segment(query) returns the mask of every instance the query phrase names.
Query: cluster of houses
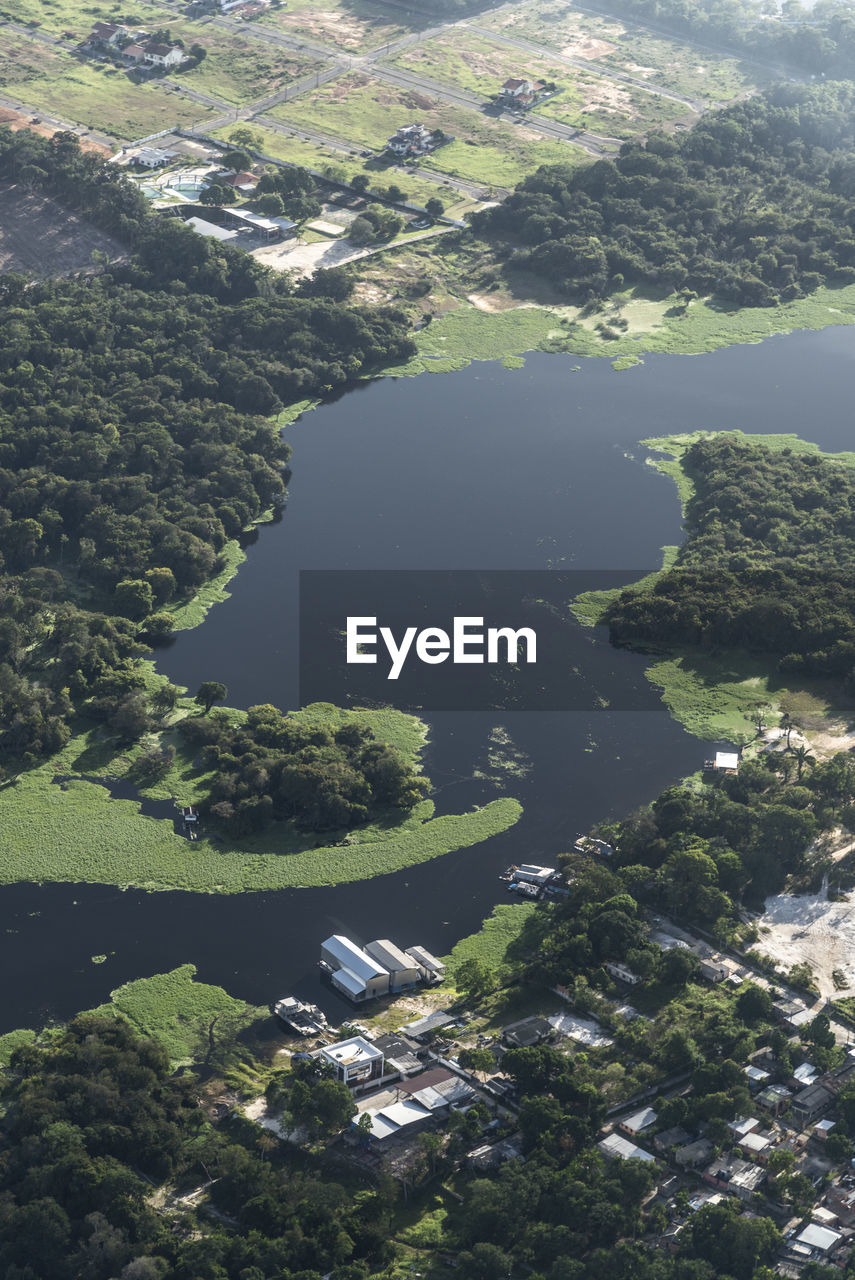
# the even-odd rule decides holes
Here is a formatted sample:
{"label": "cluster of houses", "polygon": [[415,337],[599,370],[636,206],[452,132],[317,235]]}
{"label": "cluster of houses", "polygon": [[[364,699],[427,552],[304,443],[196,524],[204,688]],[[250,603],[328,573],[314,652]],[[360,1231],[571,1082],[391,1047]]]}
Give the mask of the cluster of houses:
{"label": "cluster of houses", "polygon": [[321,944],[320,968],[330,979],[333,987],[353,1003],[362,1003],[371,999],[412,989],[421,983],[433,984],[441,981],[445,974],[445,965],[423,947],[414,945],[403,951],[388,939],[374,940],[362,948],[343,935],[332,935]]}
{"label": "cluster of houses", "polygon": [[[769,1049],[758,1050],[745,1070],[752,1097],[751,1112],[728,1123],[728,1142],[713,1144],[703,1123],[693,1133],[680,1126],[662,1127],[656,1109],[647,1105],[617,1121],[597,1145],[606,1159],[635,1159],[665,1167],[656,1194],[672,1206],[671,1221],[657,1242],[665,1249],[676,1249],[689,1216],[699,1208],[734,1197],[749,1206],[761,1195],[773,1212],[787,1214],[769,1162],[774,1152],[792,1152],[793,1172],[804,1175],[816,1189],[817,1201],[807,1221],[800,1219],[784,1231],[784,1247],[778,1270],[794,1276],[808,1262],[844,1264],[855,1242],[855,1171],[829,1155],[828,1138],[836,1129],[835,1104],[842,1087],[855,1081],[855,1051],[850,1051],[839,1066],[823,1073],[807,1060],[785,1075]],[[814,1016],[801,1002],[780,1000],[774,1005],[777,1020],[786,1029],[797,1030]],[[673,1202],[677,1190],[689,1189],[688,1175],[704,1184],[690,1196],[688,1215]]]}
{"label": "cluster of houses", "polygon": [[431,130],[421,123],[414,123],[398,128],[395,134],[388,139],[387,148],[397,159],[416,159],[426,155],[445,143],[453,140],[440,131]]}
{"label": "cluster of houses", "polygon": [[147,32],[133,29],[123,24],[97,21],[90,33],[78,47],[81,52],[88,55],[95,54],[112,57],[130,67],[136,66],[146,68],[169,69],[179,66],[188,59],[182,46],[162,43],[150,39]]}

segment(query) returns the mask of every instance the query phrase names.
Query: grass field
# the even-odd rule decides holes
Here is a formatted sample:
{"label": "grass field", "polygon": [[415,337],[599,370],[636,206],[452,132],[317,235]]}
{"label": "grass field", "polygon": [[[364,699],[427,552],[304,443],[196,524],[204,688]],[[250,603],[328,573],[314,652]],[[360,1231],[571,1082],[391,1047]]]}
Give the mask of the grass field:
{"label": "grass field", "polygon": [[120,1015],[129,1021],[138,1034],[156,1039],[165,1045],[174,1067],[204,1060],[210,1044],[210,1037],[225,1034],[232,1036],[243,1026],[257,1018],[269,1016],[267,1009],[258,1009],[231,996],[220,987],[195,981],[196,967],[188,963],[170,972],[132,981],[111,992],[110,1001],[87,1012],[104,1016]]}
{"label": "grass field", "polygon": [[[426,800],[402,820],[392,815],[354,833],[327,833],[328,844],[295,831],[286,824],[275,824],[260,836],[235,844],[209,837],[192,843],[175,834],[171,820],[141,816],[137,801],[111,798],[107,787],[76,775],[133,779],[136,749],[121,755],[92,728],[72,739],[63,752],[0,790],[0,819],[5,837],[0,882],[36,881],[99,883],[150,889],[178,889],[221,893],[337,884],[387,874],[474,844],[515,824],[522,810],[517,801],[503,798],[471,813],[433,818],[433,804]],[[176,735],[168,730],[166,736],[180,751],[170,775],[141,794],[163,799],[175,794],[182,803],[191,802],[204,787],[205,776],[193,766]],[[396,712],[377,712],[376,730],[412,755],[418,731],[407,716],[395,721]],[[352,714],[325,707],[322,718]],[[56,775],[71,775],[71,781],[57,786]]]}
{"label": "grass field", "polygon": [[[375,187],[384,188],[394,183],[404,191],[408,200],[422,205],[433,196],[440,198],[450,216],[459,216],[474,205],[469,198],[460,199],[455,188],[404,172],[394,167],[381,169],[360,157],[356,147],[351,155],[266,128],[254,120],[250,128],[258,140],[257,150],[264,154],[289,163],[302,165],[338,181],[346,181],[358,174],[365,173]],[[228,140],[235,127],[231,125],[213,132],[212,136]]]}
{"label": "grass field", "polygon": [[479,931],[460,939],[454,946],[450,955],[443,957],[449,971],[446,983],[453,988],[453,977],[455,969],[466,960],[474,959],[498,973],[506,965],[508,948],[518,939],[527,921],[538,908],[534,902],[516,902],[496,906],[490,916],[484,920]]}
{"label": "grass field", "polygon": [[454,137],[456,141],[440,148],[421,163],[426,168],[489,184],[511,186],[542,163],[576,163],[585,158],[582,150],[558,141],[545,141],[523,126],[512,126],[481,115],[478,111],[441,103],[427,95],[373,80],[355,72],[323,86],[311,98],[279,105],[270,111],[271,117],[352,141],[357,146],[382,148],[398,123],[418,122]]}
{"label": "grass field", "polygon": [[545,100],[536,107],[537,114],[574,126],[622,138],[629,137],[655,126],[666,126],[678,119],[687,120],[687,111],[676,102],[583,70],[496,42],[474,33],[454,31],[406,49],[390,60],[392,64],[481,95],[485,102],[493,99],[504,81],[513,75],[555,84],[561,89],[554,98]]}
{"label": "grass field", "polygon": [[359,52],[379,47],[403,35],[423,29],[437,20],[433,17],[420,18],[415,11],[396,11],[383,5],[370,3],[366,0],[288,0],[287,7],[267,10],[261,21],[291,35],[302,36],[347,52]]}
{"label": "grass field", "polygon": [[4,31],[0,35],[0,92],[19,98],[28,105],[48,111],[86,127],[99,130],[123,140],[132,140],[169,127],[199,121],[212,114],[211,108],[189,101],[155,83],[134,85],[123,72],[104,63],[95,63]]}
{"label": "grass field", "polygon": [[616,19],[581,13],[567,0],[525,0],[511,11],[487,16],[481,25],[552,48],[566,56],[582,58],[596,66],[617,70],[680,94],[709,103],[724,102],[761,87],[771,79],[762,71],[735,58],[719,57],[679,41],[655,36]]}

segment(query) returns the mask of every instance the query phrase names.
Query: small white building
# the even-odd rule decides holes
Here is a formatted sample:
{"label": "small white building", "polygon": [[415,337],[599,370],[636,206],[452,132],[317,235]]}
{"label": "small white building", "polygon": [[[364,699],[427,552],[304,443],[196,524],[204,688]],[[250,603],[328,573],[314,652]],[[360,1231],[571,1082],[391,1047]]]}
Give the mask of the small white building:
{"label": "small white building", "polygon": [[426,154],[434,148],[435,142],[432,131],[420,123],[399,127],[395,135],[388,139],[388,149],[398,156],[417,156]]}
{"label": "small white building", "polygon": [[186,220],[185,225],[189,226],[199,234],[224,242],[236,240],[238,232],[224,228],[199,217],[192,217]]}
{"label": "small white building", "polygon": [[362,1089],[381,1079],[384,1073],[384,1055],[382,1051],[361,1036],[357,1036],[319,1049],[314,1056],[332,1065],[335,1071],[335,1078],[352,1089]]}
{"label": "small white building", "polygon": [[143,60],[146,65],[167,68],[179,65],[185,60],[185,55],[183,50],[180,46],[151,43],[143,46]]}
{"label": "small white building", "polygon": [[737,772],[739,763],[739,753],[723,752],[719,751],[715,753],[714,762],[714,767],[716,771],[733,772]]}
{"label": "small white building", "polygon": [[546,887],[557,873],[555,868],[529,864],[522,864],[513,871],[513,879],[525,883],[530,883],[542,888]]}
{"label": "small white building", "polygon": [[158,168],[169,164],[175,157],[175,152],[158,148],[143,147],[132,158],[132,162],[146,168]]}

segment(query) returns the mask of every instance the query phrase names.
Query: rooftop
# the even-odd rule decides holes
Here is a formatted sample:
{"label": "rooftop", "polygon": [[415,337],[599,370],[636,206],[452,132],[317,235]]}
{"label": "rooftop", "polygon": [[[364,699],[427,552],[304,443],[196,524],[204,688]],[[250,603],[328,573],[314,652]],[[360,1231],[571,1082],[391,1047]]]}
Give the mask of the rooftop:
{"label": "rooftop", "polygon": [[598,1148],[607,1156],[623,1159],[639,1159],[648,1163],[654,1162],[654,1156],[617,1134],[611,1134],[597,1144]]}
{"label": "rooftop", "polygon": [[322,1048],[320,1052],[323,1056],[343,1066],[350,1066],[356,1063],[383,1059],[383,1052],[361,1036],[357,1036]]}

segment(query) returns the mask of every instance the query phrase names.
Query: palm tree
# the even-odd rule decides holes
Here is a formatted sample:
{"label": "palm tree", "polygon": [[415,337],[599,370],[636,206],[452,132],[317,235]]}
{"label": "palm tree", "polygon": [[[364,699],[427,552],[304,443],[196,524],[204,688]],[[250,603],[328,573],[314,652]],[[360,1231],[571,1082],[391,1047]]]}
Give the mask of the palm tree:
{"label": "palm tree", "polygon": [[801,745],[792,752],[797,763],[797,782],[801,781],[804,767],[808,764],[813,765],[816,763],[816,759],[805,745]]}

